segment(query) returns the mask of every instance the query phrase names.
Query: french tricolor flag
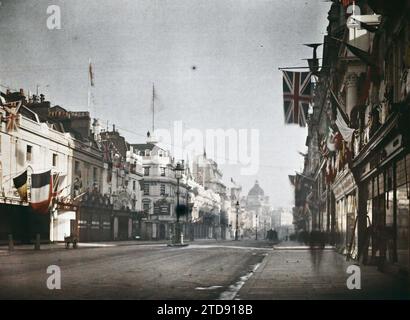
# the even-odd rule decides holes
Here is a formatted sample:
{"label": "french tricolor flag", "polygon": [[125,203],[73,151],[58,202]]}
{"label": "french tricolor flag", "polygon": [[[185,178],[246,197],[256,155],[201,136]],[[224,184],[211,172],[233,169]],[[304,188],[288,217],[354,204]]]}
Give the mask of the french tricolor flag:
{"label": "french tricolor flag", "polygon": [[34,211],[43,214],[47,214],[51,202],[52,196],[52,190],[53,186],[52,185],[51,170],[43,173],[37,174],[31,174],[31,200],[30,205]]}

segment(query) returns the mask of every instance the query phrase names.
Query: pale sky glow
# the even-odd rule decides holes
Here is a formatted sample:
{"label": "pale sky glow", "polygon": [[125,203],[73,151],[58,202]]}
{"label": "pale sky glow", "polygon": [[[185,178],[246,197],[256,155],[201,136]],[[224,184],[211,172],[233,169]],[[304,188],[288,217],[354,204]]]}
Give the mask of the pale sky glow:
{"label": "pale sky glow", "polygon": [[83,110],[87,109],[88,59],[93,61],[95,78],[95,108],[90,112],[104,123],[114,124],[128,141],[134,143],[145,142],[144,136],[151,126],[150,106],[153,82],[161,101],[161,112],[157,114],[156,127],[172,130],[174,121],[183,121],[184,128],[209,129],[260,129],[260,171],[255,176],[240,176],[238,165],[223,165],[224,179],[227,183],[232,177],[243,186],[245,194],[257,178],[274,206],[292,207],[293,193],[287,176],[302,168],[303,160],[298,151],[305,152],[306,129],[295,126],[285,126],[282,103],[282,76],[278,66],[303,66],[307,64],[303,59],[311,56],[311,49],[300,44],[323,41],[330,3],[319,0],[291,0],[213,1],[183,0],[163,1],[89,0],[51,1],[61,7],[62,30],[48,30],[46,25],[48,1],[1,0],[0,12],[0,84],[35,92],[37,83],[50,101],[71,110]]}

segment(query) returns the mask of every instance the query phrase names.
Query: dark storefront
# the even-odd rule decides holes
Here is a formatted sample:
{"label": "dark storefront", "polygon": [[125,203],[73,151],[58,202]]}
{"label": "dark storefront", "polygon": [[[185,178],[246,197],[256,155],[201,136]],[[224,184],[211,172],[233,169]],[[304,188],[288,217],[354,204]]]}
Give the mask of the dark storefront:
{"label": "dark storefront", "polygon": [[[361,236],[359,241],[362,249],[362,257],[370,263],[382,263],[395,264],[403,269],[410,270],[409,252],[410,248],[409,225],[410,220],[409,201],[410,196],[409,189],[410,172],[409,131],[405,122],[399,120],[399,115],[395,115],[374,135],[364,151],[364,156],[360,157],[355,164],[360,188],[360,201],[359,216]],[[369,148],[373,151],[366,156],[366,152]],[[408,115],[404,118],[408,120]]]}
{"label": "dark storefront", "polygon": [[0,206],[0,242],[7,243],[9,235],[12,235],[16,243],[30,243],[36,238],[36,234],[40,234],[40,238],[45,241],[49,241],[49,227],[50,219],[49,214],[43,215],[33,212],[29,206],[15,205],[2,203]]}
{"label": "dark storefront", "polygon": [[79,222],[78,220],[80,242],[101,241],[107,241],[112,240],[112,206],[110,203],[108,198],[96,193],[85,194],[79,207]]}

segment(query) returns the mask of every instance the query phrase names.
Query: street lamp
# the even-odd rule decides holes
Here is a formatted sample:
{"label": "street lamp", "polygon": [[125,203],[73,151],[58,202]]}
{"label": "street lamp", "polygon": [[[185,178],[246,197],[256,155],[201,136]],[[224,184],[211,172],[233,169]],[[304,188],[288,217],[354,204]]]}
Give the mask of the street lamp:
{"label": "street lamp", "polygon": [[238,239],[239,227],[238,219],[239,215],[239,211],[240,205],[238,200],[236,203],[236,224],[235,241],[239,240]]}
{"label": "street lamp", "polygon": [[256,214],[256,240],[258,240],[258,214]]}
{"label": "street lamp", "polygon": [[179,197],[180,193],[179,186],[179,182],[182,177],[182,174],[184,170],[184,166],[179,161],[174,169],[175,173],[175,177],[177,181],[177,200],[176,213],[177,217],[175,237],[175,242],[180,243],[182,243],[182,234],[180,230],[179,221],[180,211],[179,213],[180,208]]}

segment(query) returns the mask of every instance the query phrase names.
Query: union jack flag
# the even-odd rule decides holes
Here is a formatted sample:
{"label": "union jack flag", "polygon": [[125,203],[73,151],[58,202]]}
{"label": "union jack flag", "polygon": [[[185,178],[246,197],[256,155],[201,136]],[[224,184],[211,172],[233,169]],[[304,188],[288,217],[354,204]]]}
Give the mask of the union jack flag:
{"label": "union jack flag", "polygon": [[22,106],[22,102],[20,101],[16,101],[18,102],[12,102],[5,105],[4,106],[5,111],[7,112],[7,116],[5,118],[7,121],[6,129],[8,133],[9,132],[15,131],[18,129],[19,119],[18,113],[21,106]]}
{"label": "union jack flag", "polygon": [[302,128],[306,126],[306,119],[308,114],[309,104],[311,100],[311,72],[297,72],[283,71],[283,89],[284,105],[285,123],[299,124]]}

